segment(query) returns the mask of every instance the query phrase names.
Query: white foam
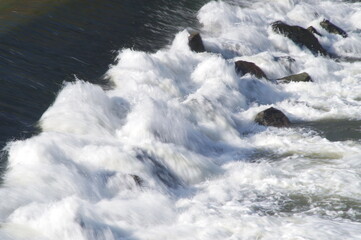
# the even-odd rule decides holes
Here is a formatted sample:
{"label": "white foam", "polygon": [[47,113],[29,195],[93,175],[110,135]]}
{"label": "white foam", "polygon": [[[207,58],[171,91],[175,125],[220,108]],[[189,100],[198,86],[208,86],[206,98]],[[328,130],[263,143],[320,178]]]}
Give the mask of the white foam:
{"label": "white foam", "polygon": [[[292,41],[272,31],[269,24],[279,19],[292,25],[313,26],[324,36],[316,38],[330,51],[344,57],[360,57],[361,52],[358,19],[361,5],[335,1],[258,0],[253,2],[245,1],[211,1],[200,9],[197,17],[202,25],[201,33],[208,53],[195,53],[190,50],[187,43],[189,34],[187,30],[179,32],[170,46],[155,53],[149,53],[126,49],[120,50],[117,62],[106,74],[115,87],[106,91],[95,85],[78,80],[64,85],[56,100],[38,121],[43,133],[26,140],[12,142],[7,146],[9,163],[0,194],[5,203],[0,208],[0,239],[105,239],[357,239],[361,238],[360,209],[361,186],[359,182],[361,149],[360,141],[329,141],[318,132],[304,127],[277,129],[256,125],[253,120],[257,113],[272,106],[281,110],[294,122],[345,119],[361,120],[361,79],[360,62],[345,62],[314,55],[308,50],[295,45]],[[233,63],[238,60],[252,61],[263,69],[269,79],[259,79],[249,74],[239,77],[235,71]],[[302,83],[275,84],[275,80],[291,73],[309,72],[314,82]],[[348,32],[348,39],[328,33],[318,24],[324,18],[328,18]]]}

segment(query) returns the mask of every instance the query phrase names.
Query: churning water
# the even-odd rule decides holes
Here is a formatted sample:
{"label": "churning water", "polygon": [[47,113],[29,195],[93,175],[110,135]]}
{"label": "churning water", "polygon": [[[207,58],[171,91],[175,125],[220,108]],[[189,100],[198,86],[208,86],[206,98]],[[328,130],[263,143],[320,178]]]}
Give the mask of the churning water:
{"label": "churning water", "polygon": [[[206,2],[195,14],[200,24],[200,29],[207,53],[193,53],[188,46],[189,29],[184,29],[184,21],[170,22],[182,10],[159,12],[157,29],[173,29],[183,25],[169,45],[165,45],[157,50],[124,47],[119,51],[114,64],[106,71],[102,86],[80,74],[76,81],[64,83],[52,105],[43,113],[38,122],[40,133],[27,139],[9,142],[6,147],[7,167],[0,190],[0,239],[85,239],[89,240],[140,239],[318,239],[361,239],[361,62],[344,60],[361,58],[361,3],[354,1],[288,0],[231,1]],[[273,32],[269,24],[278,20],[303,27],[314,26],[322,35],[317,38],[327,51],[342,58],[336,59],[313,55],[307,48],[301,48],[288,39]],[[235,73],[234,62],[240,59],[257,63],[271,80],[294,73],[308,72],[314,82],[292,82],[288,84],[279,84],[247,74],[240,77]],[[282,110],[293,123],[289,128],[264,127],[253,123],[256,113],[272,106]],[[347,31],[347,38],[326,32],[319,24],[325,17]],[[70,62],[69,69],[75,69],[83,63]],[[91,39],[83,43],[92,51]],[[154,29],[148,25],[143,29]]]}

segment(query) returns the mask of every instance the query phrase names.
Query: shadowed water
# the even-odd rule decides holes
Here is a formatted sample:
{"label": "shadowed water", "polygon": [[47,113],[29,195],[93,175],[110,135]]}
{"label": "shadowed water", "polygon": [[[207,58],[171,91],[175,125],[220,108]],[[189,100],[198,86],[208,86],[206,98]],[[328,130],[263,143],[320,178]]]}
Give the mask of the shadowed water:
{"label": "shadowed water", "polygon": [[75,77],[98,84],[106,85],[102,77],[117,54],[116,51],[122,48],[132,48],[144,51],[154,51],[167,45],[171,40],[176,32],[190,26],[196,27],[195,13],[206,1],[175,1],[157,0],[153,1],[139,0],[127,0],[123,1],[107,0],[101,0],[87,1],[83,0],[67,1],[26,1],[14,0],[1,3],[0,8],[2,15],[0,19],[0,108],[0,148],[9,140],[27,137],[34,133],[36,122],[53,101],[63,81],[73,81]]}
{"label": "shadowed water", "polygon": [[297,126],[308,128],[316,131],[322,136],[331,141],[343,141],[352,140],[357,141],[361,139],[361,121],[357,120],[341,120],[331,119],[329,120],[317,121],[297,124]]}

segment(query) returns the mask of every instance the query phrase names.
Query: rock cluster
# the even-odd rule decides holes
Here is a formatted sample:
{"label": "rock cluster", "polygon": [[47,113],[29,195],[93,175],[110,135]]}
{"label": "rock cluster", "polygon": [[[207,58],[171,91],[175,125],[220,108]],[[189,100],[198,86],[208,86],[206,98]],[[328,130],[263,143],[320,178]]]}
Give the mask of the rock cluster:
{"label": "rock cluster", "polygon": [[318,40],[311,32],[306,29],[299,26],[292,26],[285,23],[281,21],[277,21],[271,24],[273,31],[286,37],[293,41],[296,44],[302,47],[305,47],[309,49],[312,53],[316,55],[320,54],[324,56],[329,56],[328,52],[322,47]]}
{"label": "rock cluster", "polygon": [[[315,55],[320,55],[330,57],[334,57],[326,51],[315,36],[323,37],[312,25],[306,29],[302,27],[289,25],[281,21],[276,21],[271,24],[272,30],[277,33],[287,37],[300,47],[306,47]],[[285,114],[276,108],[271,107],[257,114],[254,121],[260,125],[278,127],[288,127],[291,123]],[[238,75],[242,76],[246,74],[250,74],[260,79],[269,79],[261,68],[252,62],[240,60],[235,62],[235,70]],[[313,82],[311,76],[305,72],[291,75],[276,79],[278,83],[303,82]],[[188,44],[191,50],[195,52],[204,52],[205,50],[200,33],[192,33],[188,39]],[[319,25],[328,32],[331,33],[340,35],[345,38],[348,36],[346,32],[328,20],[324,19]]]}

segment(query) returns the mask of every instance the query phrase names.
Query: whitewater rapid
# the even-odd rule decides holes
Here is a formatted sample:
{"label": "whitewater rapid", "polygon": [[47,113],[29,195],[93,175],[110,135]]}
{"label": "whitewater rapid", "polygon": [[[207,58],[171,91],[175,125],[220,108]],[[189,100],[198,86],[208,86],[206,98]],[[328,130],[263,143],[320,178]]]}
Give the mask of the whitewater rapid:
{"label": "whitewater rapid", "polygon": [[[28,139],[9,142],[7,146],[8,164],[0,191],[0,239],[54,240],[177,239],[361,239],[361,142],[358,138],[341,141],[332,141],[324,137],[321,132],[307,126],[307,122],[338,121],[346,125],[348,121],[361,121],[361,63],[315,56],[305,48],[300,48],[287,38],[272,31],[270,24],[278,20],[303,27],[314,26],[323,36],[317,38],[327,51],[341,57],[361,58],[361,3],[312,0],[235,1],[213,1],[200,8],[197,17],[202,26],[200,30],[207,52],[193,53],[188,46],[189,29],[179,32],[170,46],[153,53],[142,52],[129,49],[120,49],[116,64],[110,67],[104,80],[112,84],[111,90],[104,90],[99,86],[80,80],[64,84],[55,101],[38,121],[41,133]],[[272,106],[283,111],[294,124],[289,128],[264,127],[253,123],[256,113]],[[271,80],[258,79],[248,74],[241,77],[235,73],[234,63],[237,59],[256,63]],[[314,81],[276,85],[272,80],[299,72],[308,72]],[[325,18],[329,19],[347,32],[348,38],[328,33],[318,25]]]}

